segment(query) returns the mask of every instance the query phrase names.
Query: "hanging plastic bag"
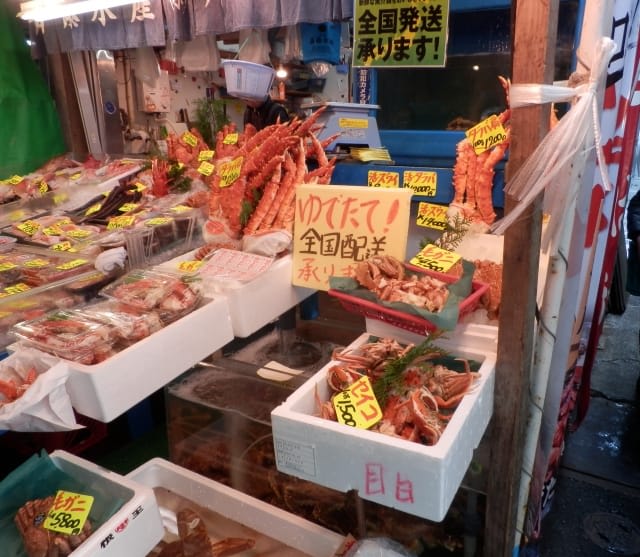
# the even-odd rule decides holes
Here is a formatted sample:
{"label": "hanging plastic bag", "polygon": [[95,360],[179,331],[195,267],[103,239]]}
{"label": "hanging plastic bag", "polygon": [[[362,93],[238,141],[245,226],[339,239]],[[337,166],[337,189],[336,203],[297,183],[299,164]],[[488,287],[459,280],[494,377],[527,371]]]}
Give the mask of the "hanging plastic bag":
{"label": "hanging plastic bag", "polygon": [[245,29],[239,31],[239,40],[240,46],[238,54],[238,59],[259,64],[269,64],[271,48],[268,38],[268,31],[265,29]]}
{"label": "hanging plastic bag", "polygon": [[300,28],[298,24],[295,25],[292,25],[285,28],[285,33],[283,53],[282,58],[283,62],[289,62],[293,60],[302,60],[302,48],[301,43]]}
{"label": "hanging plastic bag", "polygon": [[183,67],[185,71],[209,71],[214,72],[218,70],[220,66],[220,55],[215,37],[208,35],[200,35],[190,41],[178,42],[176,45],[176,62],[178,66]]}
{"label": "hanging plastic bag", "polygon": [[154,86],[160,76],[161,72],[157,58],[154,49],[151,47],[142,47],[135,50],[136,52],[134,66],[135,77],[150,86]]}

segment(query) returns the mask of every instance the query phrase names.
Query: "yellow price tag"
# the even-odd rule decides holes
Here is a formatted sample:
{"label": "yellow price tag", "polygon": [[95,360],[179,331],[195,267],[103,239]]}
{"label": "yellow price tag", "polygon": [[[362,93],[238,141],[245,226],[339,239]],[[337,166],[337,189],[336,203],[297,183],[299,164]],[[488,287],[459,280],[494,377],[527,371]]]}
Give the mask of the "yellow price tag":
{"label": "yellow price tag", "polygon": [[89,515],[94,500],[93,496],[60,490],[56,494],[51,508],[48,512],[43,524],[44,528],[50,530],[70,535],[76,535],[80,533]]}
{"label": "yellow price tag", "polygon": [[32,220],[28,220],[15,226],[26,234],[30,236],[34,235],[40,228],[40,224]]}
{"label": "yellow price tag", "polygon": [[235,133],[231,133],[226,135],[223,139],[223,144],[231,145],[232,144],[237,144],[239,136],[239,135],[236,131]]}
{"label": "yellow price tag", "polygon": [[440,230],[445,230],[448,223],[447,211],[448,207],[446,206],[423,202],[420,202],[418,206],[418,214],[416,220],[416,224],[419,226]]}
{"label": "yellow price tag", "polygon": [[30,268],[40,268],[48,266],[51,262],[49,260],[40,258],[36,258],[28,261],[24,263],[24,266]]}
{"label": "yellow price tag", "polygon": [[403,174],[403,187],[412,189],[416,195],[420,195],[432,197],[436,195],[437,187],[437,173],[434,171],[419,171],[405,170]]}
{"label": "yellow price tag", "polygon": [[203,150],[199,152],[198,157],[198,161],[209,161],[213,158],[215,154],[215,150]]}
{"label": "yellow price tag", "polygon": [[21,293],[30,290],[31,288],[30,286],[24,283],[18,283],[4,288],[4,292],[9,295],[13,295]]}
{"label": "yellow price tag", "polygon": [[18,266],[14,263],[10,262],[2,262],[4,263],[0,263],[0,272],[7,271],[13,269],[14,269]]}
{"label": "yellow price tag", "polygon": [[38,185],[39,192],[42,194],[43,194],[49,191],[49,187],[46,181],[45,180],[41,180]]}
{"label": "yellow price tag", "polygon": [[174,220],[170,217],[154,217],[144,222],[145,226],[154,226],[167,224],[173,221]]}
{"label": "yellow price tag", "polygon": [[198,140],[196,136],[190,132],[186,131],[182,136],[182,140],[188,145],[192,147],[196,146],[198,142]]}
{"label": "yellow price tag", "polygon": [[461,259],[461,256],[457,253],[442,249],[432,244],[429,244],[411,259],[409,263],[424,269],[443,273],[447,271]]}
{"label": "yellow price tag", "polygon": [[56,266],[56,269],[63,270],[69,270],[78,267],[87,263],[88,261],[85,259],[75,259]]}
{"label": "yellow price tag", "polygon": [[78,180],[82,175],[82,173],[81,172],[77,172],[70,176],[70,179],[73,180]]}
{"label": "yellow price tag", "polygon": [[63,234],[63,232],[61,228],[56,224],[53,225],[45,228],[42,231],[45,235],[50,236],[58,236],[62,234]]}
{"label": "yellow price tag", "polygon": [[183,261],[178,264],[178,269],[183,272],[194,272],[198,270],[202,265],[203,261],[192,260],[194,261]]}
{"label": "yellow price tag", "polygon": [[49,249],[56,251],[67,251],[71,250],[72,246],[71,242],[67,241],[63,241],[52,245]]}
{"label": "yellow price tag", "polygon": [[136,210],[139,206],[139,204],[130,202],[129,203],[125,203],[121,206],[119,207],[119,211],[124,213]]}
{"label": "yellow price tag", "polygon": [[24,218],[26,216],[26,212],[23,210],[20,209],[13,211],[8,215],[11,222],[15,222],[20,220]]}
{"label": "yellow price tag", "polygon": [[134,185],[136,191],[141,192],[148,188],[147,187],[147,186],[141,182],[136,182]]}
{"label": "yellow price tag", "polygon": [[369,125],[368,119],[352,118],[338,118],[338,124],[340,128],[349,128],[364,129],[368,128],[368,123]]}
{"label": "yellow price tag", "polygon": [[340,423],[350,426],[363,429],[367,429],[376,424],[382,417],[382,412],[374,393],[368,376],[363,376],[354,383],[346,390],[339,393],[333,398],[333,404],[336,411],[337,418]]}
{"label": "yellow price tag", "polygon": [[369,170],[367,176],[367,182],[369,187],[394,188],[398,188],[400,184],[399,177],[399,172],[382,171],[374,170]]}
{"label": "yellow price tag", "polygon": [[18,175],[14,175],[8,179],[8,184],[12,185],[16,185],[23,181],[23,177]]}
{"label": "yellow price tag", "polygon": [[496,115],[492,115],[466,131],[465,135],[473,147],[476,154],[479,154],[490,149],[503,142],[507,139],[507,134],[499,119]]}
{"label": "yellow price tag", "polygon": [[75,230],[70,230],[66,231],[66,235],[72,238],[77,239],[82,239],[87,238],[87,237],[92,235],[93,233],[92,231],[83,229],[73,229]]}
{"label": "yellow price tag", "polygon": [[110,219],[107,225],[107,229],[112,230],[116,229],[123,228],[133,225],[135,221],[135,216],[131,215],[124,215],[120,216],[117,216]]}
{"label": "yellow price tag", "polygon": [[202,161],[197,170],[199,173],[206,176],[210,176],[213,172],[215,168],[214,164],[211,163],[206,161]]}
{"label": "yellow price tag", "polygon": [[170,210],[177,213],[181,213],[194,210],[193,209],[193,208],[186,205],[177,205],[173,207]]}
{"label": "yellow price tag", "polygon": [[55,205],[59,205],[67,201],[69,198],[68,194],[62,192],[58,193],[57,193],[53,196],[53,200]]}
{"label": "yellow price tag", "polygon": [[85,215],[88,216],[99,211],[101,208],[102,204],[100,203],[96,203],[90,207],[85,211]]}
{"label": "yellow price tag", "polygon": [[242,155],[228,162],[219,165],[219,174],[221,178],[220,187],[228,187],[239,178],[243,159]]}

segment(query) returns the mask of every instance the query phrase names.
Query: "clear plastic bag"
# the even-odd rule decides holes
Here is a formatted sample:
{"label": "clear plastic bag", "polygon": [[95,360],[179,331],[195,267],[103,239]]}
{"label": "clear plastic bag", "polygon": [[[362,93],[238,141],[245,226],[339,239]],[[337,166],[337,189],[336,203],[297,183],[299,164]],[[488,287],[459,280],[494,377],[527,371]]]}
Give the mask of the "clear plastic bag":
{"label": "clear plastic bag", "polygon": [[268,38],[267,29],[246,29],[239,32],[239,38],[240,46],[238,54],[238,59],[259,64],[269,64],[271,48]]}

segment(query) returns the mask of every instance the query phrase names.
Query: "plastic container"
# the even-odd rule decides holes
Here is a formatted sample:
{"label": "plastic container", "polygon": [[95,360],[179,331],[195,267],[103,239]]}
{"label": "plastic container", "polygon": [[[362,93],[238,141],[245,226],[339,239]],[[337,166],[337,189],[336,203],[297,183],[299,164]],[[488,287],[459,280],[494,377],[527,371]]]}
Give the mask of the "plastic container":
{"label": "plastic container", "polygon": [[64,451],[59,450],[53,452],[50,456],[56,466],[68,474],[88,485],[108,492],[125,501],[121,508],[105,523],[95,530],[76,550],[71,553],[69,557],[88,557],[96,555],[103,557],[120,557],[124,555],[147,555],[163,536],[164,531],[157,503],[151,488],[137,483],[127,478],[106,470],[92,463]]}
{"label": "plastic container", "polygon": [[250,554],[263,555],[277,555],[281,557],[333,557],[344,544],[344,537],[269,504],[159,458],[154,458],[133,471],[126,477],[136,483],[153,488],[160,508],[175,512],[178,508],[199,506],[196,512],[201,515],[212,538],[239,537],[254,539],[255,545]]}
{"label": "plastic container", "polygon": [[88,364],[100,361],[111,354],[114,341],[114,332],[112,326],[92,320],[76,310],[54,310],[34,319],[18,323],[11,328],[11,333],[17,338],[40,350],[68,360]]}
{"label": "plastic container", "polygon": [[232,359],[218,358],[211,364],[197,366],[166,387],[167,427],[170,460],[176,464],[237,490],[344,535],[357,531],[357,511],[355,494],[346,494],[279,472],[276,468],[270,417],[270,412],[293,393],[306,377],[297,376],[286,382],[272,381],[258,375],[260,367]]}
{"label": "plastic container", "polygon": [[[429,446],[373,431],[358,429],[319,417],[317,405],[329,399],[330,394],[326,379],[327,370],[336,362],[329,363],[272,412],[271,416],[277,467],[282,472],[344,492],[355,489],[361,498],[417,516],[438,522],[443,520],[472,460],[473,452],[483,436],[492,414],[496,352],[496,328],[468,325],[459,327],[445,339],[438,339],[437,344],[456,357],[466,358],[480,363],[478,380],[471,391],[461,400],[436,444]],[[391,336],[402,343],[419,342],[423,337],[394,328],[378,321],[379,331],[365,333],[349,346],[356,347],[368,341],[371,334],[378,336]]]}
{"label": "plastic container", "polygon": [[246,61],[236,60],[226,60],[222,62],[224,70],[227,92],[229,95],[251,101],[263,101],[268,97],[275,75],[275,70],[267,66]]}

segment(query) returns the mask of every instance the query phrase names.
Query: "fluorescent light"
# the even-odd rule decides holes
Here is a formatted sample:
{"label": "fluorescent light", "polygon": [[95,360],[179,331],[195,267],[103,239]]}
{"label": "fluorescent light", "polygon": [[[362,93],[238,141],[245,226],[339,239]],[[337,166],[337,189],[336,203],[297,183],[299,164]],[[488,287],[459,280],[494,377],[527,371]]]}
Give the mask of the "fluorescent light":
{"label": "fluorescent light", "polygon": [[133,4],[136,0],[77,0],[73,1],[65,0],[34,0],[20,3],[20,11],[17,16],[26,20],[40,22],[92,12],[103,9],[107,9],[121,6]]}

